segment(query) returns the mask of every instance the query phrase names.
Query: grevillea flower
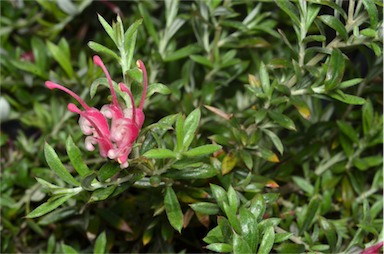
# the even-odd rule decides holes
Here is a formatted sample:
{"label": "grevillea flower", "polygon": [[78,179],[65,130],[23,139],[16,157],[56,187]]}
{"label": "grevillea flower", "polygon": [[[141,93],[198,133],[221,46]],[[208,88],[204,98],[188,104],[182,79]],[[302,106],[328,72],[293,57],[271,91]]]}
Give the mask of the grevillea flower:
{"label": "grevillea flower", "polygon": [[[132,148],[133,144],[137,138],[144,121],[145,117],[143,112],[143,108],[147,89],[147,78],[146,69],[141,60],[137,60],[137,65],[143,74],[143,91],[139,106],[140,107],[136,108],[132,94],[128,87],[124,83],[119,83],[119,89],[123,92],[127,93],[130,99],[131,103],[130,107],[124,108],[119,104],[112,80],[105,66],[100,57],[96,55],[93,58],[95,64],[101,67],[107,78],[112,97],[112,103],[102,106],[101,110],[89,107],[79,96],[72,91],[58,84],[48,81],[44,84],[50,89],[58,89],[67,93],[77,100],[84,109],[84,111],[80,110],[77,106],[71,103],[67,105],[69,110],[80,115],[79,124],[82,131],[87,136],[85,140],[85,146],[87,150],[94,151],[94,145],[99,144],[100,156],[116,160],[120,164],[123,169],[129,166],[127,160]],[[108,120],[110,118],[110,125]]]}

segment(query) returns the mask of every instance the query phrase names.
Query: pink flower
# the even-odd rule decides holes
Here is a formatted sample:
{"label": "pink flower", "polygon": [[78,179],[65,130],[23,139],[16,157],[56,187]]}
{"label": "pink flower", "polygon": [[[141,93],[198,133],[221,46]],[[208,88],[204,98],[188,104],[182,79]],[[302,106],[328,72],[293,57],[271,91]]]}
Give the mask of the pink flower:
{"label": "pink flower", "polygon": [[[112,80],[105,66],[100,57],[96,55],[93,59],[95,64],[101,67],[107,78],[112,96],[112,103],[102,106],[101,110],[89,107],[77,94],[66,88],[50,81],[46,81],[46,86],[50,89],[59,89],[67,93],[77,100],[84,109],[83,112],[73,104],[68,104],[68,109],[72,112],[76,113],[80,115],[79,124],[82,131],[87,136],[85,140],[85,146],[87,150],[94,151],[94,145],[99,144],[100,154],[104,158],[108,157],[115,160],[124,168],[128,167],[127,159],[132,149],[133,144],[137,138],[144,121],[143,107],[146,95],[147,87],[147,76],[145,67],[142,61],[138,60],[137,64],[139,68],[143,73],[143,91],[140,103],[137,109],[131,92],[124,83],[119,83],[119,89],[123,92],[127,93],[130,98],[131,103],[130,107],[124,108],[118,102],[116,93],[114,89]],[[110,124],[107,122],[110,118]]]}
{"label": "pink flower", "polygon": [[383,246],[384,242],[382,241],[377,244],[366,249],[361,252],[361,254],[376,254],[380,253],[380,250]]}

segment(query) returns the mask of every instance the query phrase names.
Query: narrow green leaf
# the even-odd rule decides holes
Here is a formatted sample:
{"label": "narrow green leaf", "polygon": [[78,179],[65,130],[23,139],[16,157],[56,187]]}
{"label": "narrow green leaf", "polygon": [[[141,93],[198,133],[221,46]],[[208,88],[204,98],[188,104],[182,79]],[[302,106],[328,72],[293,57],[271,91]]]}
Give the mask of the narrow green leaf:
{"label": "narrow green leaf", "polygon": [[257,222],[260,222],[262,219],[266,209],[266,206],[265,201],[262,195],[258,194],[251,200],[250,208],[249,206],[249,208],[250,212],[254,215],[257,220]]}
{"label": "narrow green leaf", "polygon": [[77,254],[78,252],[72,247],[63,243],[62,242],[61,246],[63,253],[70,254]]}
{"label": "narrow green leaf", "polygon": [[110,49],[98,43],[91,41],[89,43],[88,41],[88,46],[93,50],[99,53],[103,53],[110,56],[114,58],[119,62],[121,61],[120,57],[113,51]]}
{"label": "narrow green leaf", "polygon": [[223,203],[228,203],[228,200],[226,191],[220,186],[214,184],[210,184],[211,191],[213,196],[216,200],[217,204],[218,204],[222,211],[224,211],[224,208]]}
{"label": "narrow green leaf", "polygon": [[183,128],[184,130],[183,146],[186,150],[189,147],[195,137],[198,126],[200,121],[201,113],[199,108],[197,108],[191,112],[187,117],[184,122]]}
{"label": "narrow green leaf", "polygon": [[31,73],[40,77],[44,79],[48,79],[49,78],[47,72],[46,72],[42,70],[35,64],[30,62],[18,60],[11,60],[10,62],[17,68]]}
{"label": "narrow green leaf", "polygon": [[357,133],[354,128],[347,123],[343,121],[340,120],[336,122],[338,126],[340,131],[344,134],[352,141],[357,144],[359,143],[359,138]]}
{"label": "narrow green leaf", "polygon": [[98,18],[101,24],[109,36],[114,42],[117,46],[117,43],[115,33],[113,29],[102,16],[98,14]]}
{"label": "narrow green leaf", "polygon": [[334,253],[335,248],[336,250],[337,239],[337,235],[335,227],[332,223],[328,222],[328,220],[322,217],[319,218],[319,223],[327,239],[327,243],[328,243],[330,247],[331,253]]}
{"label": "narrow green leaf", "polygon": [[214,243],[206,246],[206,248],[212,251],[220,252],[221,253],[232,252],[233,248],[232,249],[232,245],[224,243]]}
{"label": "narrow green leaf", "polygon": [[369,156],[362,158],[357,158],[353,160],[353,164],[360,170],[364,171],[370,168],[381,165],[383,162],[383,157],[379,155],[380,156]]}
{"label": "narrow green leaf", "polygon": [[220,209],[218,205],[213,203],[205,202],[197,202],[199,203],[190,204],[190,206],[195,212],[208,215],[217,215],[220,211]]}
{"label": "narrow green leaf", "polygon": [[31,43],[34,59],[35,57],[35,62],[39,69],[43,72],[47,71],[46,70],[47,64],[47,54],[46,47],[43,41],[38,37],[33,37],[31,41]]}
{"label": "narrow green leaf", "polygon": [[283,233],[279,233],[275,234],[275,243],[278,243],[287,241],[287,240],[294,234],[289,232],[285,232]]}
{"label": "narrow green leaf", "polygon": [[261,85],[264,92],[267,96],[269,98],[271,98],[272,94],[272,88],[270,84],[269,75],[266,68],[265,64],[262,62],[261,61],[259,72]]}
{"label": "narrow green leaf", "polygon": [[274,145],[281,155],[283,154],[284,149],[283,144],[282,144],[280,139],[276,134],[271,131],[267,129],[263,129],[263,133],[264,131],[269,137]]}
{"label": "narrow green leaf", "polygon": [[80,185],[78,181],[74,179],[72,175],[69,173],[60,160],[55,151],[48,143],[45,143],[44,150],[44,152],[47,163],[52,170],[63,180],[68,183],[75,186],[79,186]]}
{"label": "narrow green leaf", "polygon": [[39,206],[27,215],[26,218],[34,218],[39,217],[53,210],[58,207],[69,199],[73,196],[77,194],[77,192],[75,193],[70,193],[65,195],[55,196],[54,196],[47,200],[48,201]]}
{"label": "narrow green leaf", "polygon": [[207,155],[211,154],[221,149],[221,147],[220,145],[208,144],[209,145],[205,145],[193,148],[183,153],[183,155],[187,156],[188,157],[194,157],[198,156]]}
{"label": "narrow green leaf", "polygon": [[94,250],[93,253],[96,254],[104,254],[106,250],[106,245],[107,243],[106,234],[104,230],[97,238],[95,244]]}
{"label": "narrow green leaf", "polygon": [[294,122],[287,116],[281,113],[274,111],[268,111],[268,114],[274,122],[275,122],[279,125],[287,129],[296,131],[296,128]]}
{"label": "narrow green leaf", "polygon": [[310,226],[313,222],[315,219],[315,217],[320,207],[321,201],[319,197],[320,196],[314,196],[311,200],[308,206],[307,210],[305,214],[305,218],[302,226],[299,231],[299,233],[300,235],[308,230]]}
{"label": "narrow green leaf", "polygon": [[[124,35],[125,46],[124,47],[127,52],[129,51],[130,44],[132,43],[132,38],[134,38],[134,34],[138,29],[138,27],[142,24],[143,20],[143,18],[141,18],[137,20],[132,24],[130,26],[126,31]],[[129,66],[128,66],[129,68],[131,67]]]}
{"label": "narrow green leaf", "polygon": [[345,88],[349,87],[354,86],[361,83],[364,79],[360,78],[356,78],[354,79],[348,80],[341,83],[339,87],[341,88]]}
{"label": "narrow green leaf", "polygon": [[328,91],[333,90],[339,87],[342,79],[344,75],[345,67],[345,61],[343,55],[339,49],[334,49],[331,54],[330,59],[327,66],[327,70],[325,82],[325,89]]}
{"label": "narrow green leaf", "polygon": [[248,243],[241,235],[234,233],[233,238],[233,252],[234,254],[249,253],[254,253],[256,252],[252,252],[250,247]]}
{"label": "narrow green leaf", "polygon": [[374,113],[372,103],[370,100],[367,100],[365,104],[363,105],[362,109],[362,113],[363,131],[364,135],[368,135],[369,131],[370,133],[372,123],[373,121],[373,117]]}
{"label": "narrow green leaf", "polygon": [[362,0],[364,6],[368,13],[368,15],[370,19],[370,26],[371,28],[376,30],[379,20],[379,16],[377,8],[373,0]]}
{"label": "narrow green leaf", "polygon": [[298,27],[300,26],[300,21],[298,12],[295,6],[289,1],[285,1],[275,0],[275,3],[290,17],[294,24]]}
{"label": "narrow green leaf", "polygon": [[179,232],[181,232],[182,227],[183,223],[183,214],[180,207],[177,197],[172,187],[167,186],[165,190],[164,203],[165,208],[168,219],[173,228],[177,230]]}
{"label": "narrow green leaf", "polygon": [[206,164],[202,166],[197,168],[189,168],[181,170],[175,170],[173,171],[169,170],[166,174],[165,172],[165,176],[174,179],[207,179],[215,176],[219,173],[218,172],[213,166]]}
{"label": "narrow green leaf", "polygon": [[227,192],[228,201],[229,207],[230,205],[231,210],[235,211],[236,214],[238,209],[239,208],[240,202],[240,201],[239,197],[238,197],[236,192],[232,186],[233,185],[230,185]]}
{"label": "narrow green leaf", "polygon": [[348,39],[348,33],[344,25],[345,24],[342,24],[340,20],[334,16],[330,15],[321,15],[323,16],[319,16],[319,19],[325,24],[333,29],[341,36],[343,40],[347,41]]}
{"label": "narrow green leaf", "polygon": [[172,158],[176,158],[177,156],[178,155],[174,152],[168,149],[162,148],[158,148],[156,149],[152,149],[144,153],[143,156],[148,158],[151,159],[159,159]]}
{"label": "narrow green leaf", "polygon": [[82,154],[80,150],[75,144],[71,136],[67,137],[66,146],[67,153],[72,164],[75,169],[79,175],[83,177],[84,176],[90,173],[91,171],[88,167],[84,162],[82,158]]}
{"label": "narrow green leaf", "polygon": [[360,97],[343,93],[341,90],[337,90],[333,92],[328,94],[331,97],[347,104],[356,105],[361,105],[365,103],[366,101],[365,99]]}
{"label": "narrow green leaf", "polygon": [[226,202],[223,202],[223,205],[224,211],[227,216],[229,222],[232,228],[239,234],[241,234],[241,227],[239,219],[237,217],[236,213],[237,211],[229,206]]}
{"label": "narrow green leaf", "polygon": [[213,68],[213,63],[208,59],[207,58],[200,55],[190,55],[190,58],[195,62],[210,68]]}
{"label": "narrow green leaf", "polygon": [[74,73],[71,62],[70,57],[70,55],[67,55],[65,52],[65,48],[60,47],[56,45],[49,41],[47,41],[47,46],[53,57],[65,71],[69,78],[73,78]]}
{"label": "narrow green leaf", "polygon": [[312,196],[314,193],[314,188],[311,184],[310,182],[303,178],[298,176],[293,176],[292,179],[299,188],[303,190],[310,196]]}
{"label": "narrow green leaf", "polygon": [[184,131],[184,119],[182,115],[178,113],[175,126],[176,134],[176,140],[177,142],[176,147],[176,151],[180,151],[183,150]]}
{"label": "narrow green leaf", "polygon": [[271,252],[274,242],[275,236],[274,227],[272,226],[270,227],[269,227],[265,230],[264,234],[260,243],[259,249],[257,253],[260,254],[268,254]]}
{"label": "narrow green leaf", "polygon": [[120,172],[121,170],[120,166],[116,163],[114,163],[108,162],[103,165],[97,173],[98,176],[97,176],[100,181],[103,182]]}
{"label": "narrow green leaf", "polygon": [[144,4],[140,3],[139,6],[139,10],[142,17],[143,17],[144,25],[145,26],[150,37],[155,42],[158,47],[160,42],[158,35],[158,33],[154,26],[151,15],[149,13]]}
{"label": "narrow green leaf", "polygon": [[115,190],[117,186],[116,185],[113,185],[103,188],[96,189],[92,194],[88,202],[89,203],[100,201],[107,199]]}
{"label": "narrow green leaf", "polygon": [[239,209],[239,219],[241,223],[242,235],[244,239],[247,243],[248,244],[250,249],[249,253],[256,253],[257,246],[258,244],[259,236],[256,217],[248,210],[243,207]]}
{"label": "narrow green leaf", "polygon": [[147,98],[152,96],[154,93],[158,93],[161,94],[166,95],[171,93],[171,91],[168,87],[163,84],[159,83],[153,83],[148,86],[147,94],[146,96]]}
{"label": "narrow green leaf", "polygon": [[198,53],[202,51],[201,47],[194,44],[192,44],[184,47],[175,51],[167,52],[163,60],[165,61],[163,62],[168,62],[178,60],[192,55]]}

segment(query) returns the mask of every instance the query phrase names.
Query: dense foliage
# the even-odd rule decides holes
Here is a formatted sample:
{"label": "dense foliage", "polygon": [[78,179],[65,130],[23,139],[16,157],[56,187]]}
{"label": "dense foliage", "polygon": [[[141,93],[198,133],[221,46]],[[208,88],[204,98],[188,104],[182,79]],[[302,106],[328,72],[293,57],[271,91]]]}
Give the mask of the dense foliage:
{"label": "dense foliage", "polygon": [[[383,111],[382,2],[377,0],[239,1],[224,0],[186,1],[72,1],[39,1],[1,1],[1,79],[0,115],[1,120],[1,253],[38,253],[224,252],[245,253],[358,253],[381,242],[383,238]],[[143,68],[134,64],[140,58],[146,66],[149,84],[144,107],[145,121],[133,146],[125,170],[116,161],[100,156],[98,147],[93,151],[88,151],[77,115],[67,110],[67,104],[76,101],[61,91],[48,90],[44,85],[47,80],[58,83],[79,94],[89,105],[98,109],[111,102],[108,80],[92,59],[97,54],[102,58],[113,80],[121,105],[132,108],[129,96],[117,87],[121,81],[131,90],[137,105],[143,92]]]}

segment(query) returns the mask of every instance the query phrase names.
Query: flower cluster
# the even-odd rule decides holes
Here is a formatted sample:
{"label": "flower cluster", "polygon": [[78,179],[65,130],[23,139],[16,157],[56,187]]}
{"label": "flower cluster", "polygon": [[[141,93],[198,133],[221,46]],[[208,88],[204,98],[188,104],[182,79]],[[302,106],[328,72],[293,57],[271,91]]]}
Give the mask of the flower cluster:
{"label": "flower cluster", "polygon": [[45,86],[50,89],[58,89],[63,91],[70,95],[79,102],[83,109],[79,109],[74,103],[68,103],[68,110],[80,115],[79,122],[80,127],[83,133],[87,136],[85,140],[85,146],[87,150],[92,151],[95,149],[95,144],[99,146],[100,155],[105,158],[109,158],[117,161],[123,169],[129,166],[127,160],[132,148],[133,144],[137,138],[144,121],[144,117],[143,109],[147,88],[147,79],[146,68],[141,60],[137,60],[137,65],[143,74],[143,91],[139,106],[135,107],[134,99],[130,90],[125,84],[119,83],[119,89],[123,92],[127,93],[131,102],[131,106],[127,108],[123,108],[118,102],[116,92],[114,88],[113,83],[108,71],[99,56],[95,55],[93,58],[95,64],[101,67],[107,78],[112,96],[112,103],[105,105],[99,110],[93,107],[89,107],[79,96],[72,91],[60,85],[50,81],[46,81]]}

